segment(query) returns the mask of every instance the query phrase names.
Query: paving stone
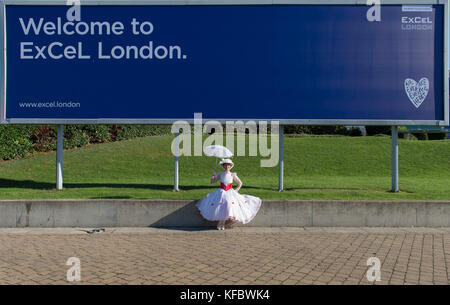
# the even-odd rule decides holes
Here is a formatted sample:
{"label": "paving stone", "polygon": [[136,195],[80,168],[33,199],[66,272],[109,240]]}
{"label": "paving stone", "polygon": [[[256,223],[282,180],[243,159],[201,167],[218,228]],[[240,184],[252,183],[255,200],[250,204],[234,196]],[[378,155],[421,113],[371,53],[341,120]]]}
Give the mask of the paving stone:
{"label": "paving stone", "polygon": [[[248,284],[273,285],[329,284],[333,285],[408,284],[450,284],[448,277],[450,262],[450,231],[445,228],[429,230],[425,228],[395,228],[380,230],[361,228],[242,228],[219,232],[211,230],[138,228],[108,229],[102,233],[91,234],[81,233],[77,228],[36,230],[32,228],[0,230],[0,284],[161,284],[165,285],[186,284],[244,285]],[[366,265],[368,257],[378,257],[381,262],[381,282],[370,282],[365,276],[370,267]],[[65,265],[70,257],[78,257],[81,265],[81,282],[67,282],[67,271],[73,266]]]}

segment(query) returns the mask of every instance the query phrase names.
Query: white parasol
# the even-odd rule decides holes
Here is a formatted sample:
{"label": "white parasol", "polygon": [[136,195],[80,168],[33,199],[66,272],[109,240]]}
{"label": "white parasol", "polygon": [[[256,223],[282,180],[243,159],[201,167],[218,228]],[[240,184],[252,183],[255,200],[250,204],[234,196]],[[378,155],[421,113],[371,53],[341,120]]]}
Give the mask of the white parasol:
{"label": "white parasol", "polygon": [[204,147],[204,151],[205,155],[209,156],[216,157],[216,164],[214,165],[217,165],[217,158],[231,158],[233,155],[233,153],[227,148],[221,145],[212,145],[210,146]]}

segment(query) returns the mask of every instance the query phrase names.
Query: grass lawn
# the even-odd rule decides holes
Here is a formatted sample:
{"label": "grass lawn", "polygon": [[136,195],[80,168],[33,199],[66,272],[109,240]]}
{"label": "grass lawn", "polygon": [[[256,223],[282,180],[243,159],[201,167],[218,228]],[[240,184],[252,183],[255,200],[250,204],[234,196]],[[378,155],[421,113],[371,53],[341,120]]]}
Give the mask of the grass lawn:
{"label": "grass lawn", "polygon": [[[278,192],[278,167],[268,168],[260,167],[260,157],[234,157],[235,167],[231,170],[237,173],[243,183],[240,193],[258,196],[264,199],[317,199],[422,200],[450,200],[450,140],[428,141],[399,140],[399,193],[391,193],[391,137],[307,137],[301,138],[285,137],[284,148],[284,192]],[[56,160],[55,152],[42,153],[20,160],[0,161],[0,199],[112,198],[119,199],[199,199],[218,188],[218,183],[211,185],[209,181],[216,159],[204,156],[180,156],[179,192],[173,192],[173,172],[174,160],[170,149],[173,136],[154,136],[124,141],[95,145],[64,151],[64,190],[55,190]]]}

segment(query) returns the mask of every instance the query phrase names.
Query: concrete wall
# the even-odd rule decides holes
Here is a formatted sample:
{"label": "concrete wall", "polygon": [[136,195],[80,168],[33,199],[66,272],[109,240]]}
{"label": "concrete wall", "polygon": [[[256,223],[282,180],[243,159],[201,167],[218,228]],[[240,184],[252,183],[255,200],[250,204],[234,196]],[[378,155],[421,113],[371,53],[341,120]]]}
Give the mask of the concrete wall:
{"label": "concrete wall", "polygon": [[[216,222],[210,222],[203,219],[195,206],[196,201],[188,200],[123,200],[99,199],[93,200],[86,199],[82,200],[14,200],[0,201],[0,227],[148,227],[192,227],[215,226]],[[264,200],[261,208],[256,217],[247,226],[269,227],[288,226],[304,227],[325,226],[351,227],[360,226],[383,227],[410,226],[429,227],[450,226],[450,201],[313,201],[291,200]]]}

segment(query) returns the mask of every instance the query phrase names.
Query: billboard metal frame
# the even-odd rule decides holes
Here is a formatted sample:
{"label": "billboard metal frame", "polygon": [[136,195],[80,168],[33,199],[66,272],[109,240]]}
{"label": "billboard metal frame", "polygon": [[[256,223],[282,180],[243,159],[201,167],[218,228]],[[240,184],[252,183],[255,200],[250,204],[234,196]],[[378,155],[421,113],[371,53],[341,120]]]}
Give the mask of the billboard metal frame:
{"label": "billboard metal frame", "polygon": [[[444,120],[397,120],[335,119],[302,119],[244,118],[235,119],[213,118],[205,118],[205,120],[213,120],[223,123],[231,120],[278,121],[280,125],[387,125],[391,126],[406,125],[437,126],[449,126],[449,78],[448,63],[449,23],[448,0],[381,0],[381,5],[444,5],[444,21],[443,40],[444,44],[443,57],[443,70]],[[0,55],[1,72],[0,93],[0,124],[171,124],[179,120],[187,121],[190,125],[194,123],[194,118],[138,119],[116,118],[76,119],[54,119],[32,118],[6,118],[6,87],[7,81],[6,52],[7,48],[6,43],[6,5],[37,5],[41,6],[62,5],[67,5],[67,0],[0,0],[0,32],[2,36],[0,43],[1,50]],[[183,0],[84,0],[80,0],[81,6],[91,6],[114,5],[120,6],[145,5],[165,6],[172,5],[180,6],[191,5],[296,5],[362,5],[367,6],[367,0]]]}

